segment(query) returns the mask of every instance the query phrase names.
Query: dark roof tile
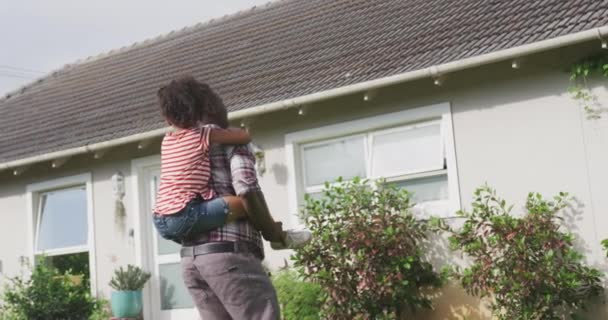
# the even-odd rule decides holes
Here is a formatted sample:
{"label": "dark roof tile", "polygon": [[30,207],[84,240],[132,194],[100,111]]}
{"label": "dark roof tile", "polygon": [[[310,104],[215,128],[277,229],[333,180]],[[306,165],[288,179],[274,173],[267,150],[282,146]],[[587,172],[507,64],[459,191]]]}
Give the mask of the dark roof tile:
{"label": "dark roof tile", "polygon": [[157,109],[155,94],[157,88],[179,74],[190,73],[216,88],[232,111],[239,110],[355,83],[384,77],[562,35],[605,25],[608,21],[608,0],[373,0],[282,0],[266,6],[177,31],[68,66],[13,93],[6,99],[0,99],[0,162],[8,161],[122,137],[165,127]]}

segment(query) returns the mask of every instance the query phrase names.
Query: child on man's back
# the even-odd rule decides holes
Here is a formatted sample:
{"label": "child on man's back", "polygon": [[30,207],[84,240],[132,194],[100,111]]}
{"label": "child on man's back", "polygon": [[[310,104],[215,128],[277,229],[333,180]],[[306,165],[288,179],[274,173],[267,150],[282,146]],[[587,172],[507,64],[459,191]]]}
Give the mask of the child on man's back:
{"label": "child on man's back", "polygon": [[[163,140],[161,148],[161,176],[154,215],[154,222],[157,229],[164,238],[179,242],[188,237],[220,227],[234,220],[246,218],[248,214],[242,198],[235,196],[217,197],[210,185],[211,169],[209,155],[210,143],[227,144],[248,144],[252,139],[245,130],[230,128],[226,129],[214,128],[202,125],[215,116],[224,107],[221,100],[208,85],[201,83],[189,76],[173,81],[159,90],[158,94],[162,115],[170,125],[176,128],[175,132],[167,133]],[[262,233],[267,240],[284,244],[282,245],[273,244],[274,248],[295,248],[310,241],[310,232],[283,232],[280,222],[263,228]]]}

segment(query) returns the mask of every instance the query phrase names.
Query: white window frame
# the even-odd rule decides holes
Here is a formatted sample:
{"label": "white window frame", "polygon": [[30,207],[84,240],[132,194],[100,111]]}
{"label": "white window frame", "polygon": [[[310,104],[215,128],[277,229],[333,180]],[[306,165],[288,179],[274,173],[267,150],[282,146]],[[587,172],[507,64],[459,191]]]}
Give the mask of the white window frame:
{"label": "white window frame", "polygon": [[[28,210],[27,220],[28,254],[30,263],[35,264],[35,255],[43,253],[51,256],[84,252],[88,252],[89,256],[90,287],[92,296],[97,297],[97,288],[95,232],[92,177],[90,173],[86,173],[79,175],[71,176],[28,185],[26,188],[27,212]],[[63,190],[75,188],[84,186],[86,191],[87,209],[87,222],[88,226],[87,245],[67,248],[48,250],[41,252],[36,251],[36,237],[39,231],[39,225],[40,221],[39,216],[41,214],[40,201],[41,196],[46,193],[58,190]]]}
{"label": "white window frame", "polygon": [[[302,226],[298,214],[303,203],[305,192],[323,188],[318,186],[307,187],[303,170],[303,148],[317,143],[321,144],[344,138],[360,135],[365,136],[370,135],[365,144],[367,157],[371,157],[372,152],[367,152],[371,147],[374,135],[403,130],[421,125],[430,125],[435,121],[440,122],[444,155],[448,169],[434,170],[415,173],[406,173],[386,180],[390,181],[401,181],[447,174],[449,199],[440,201],[431,201],[419,204],[417,212],[429,212],[436,215],[447,217],[452,215],[460,209],[460,195],[451,111],[451,106],[448,102],[410,109],[332,125],[286,134],[285,140],[288,176],[288,196],[290,217],[289,222],[292,226]],[[376,179],[380,177],[371,176],[371,158],[365,161],[368,179]]]}

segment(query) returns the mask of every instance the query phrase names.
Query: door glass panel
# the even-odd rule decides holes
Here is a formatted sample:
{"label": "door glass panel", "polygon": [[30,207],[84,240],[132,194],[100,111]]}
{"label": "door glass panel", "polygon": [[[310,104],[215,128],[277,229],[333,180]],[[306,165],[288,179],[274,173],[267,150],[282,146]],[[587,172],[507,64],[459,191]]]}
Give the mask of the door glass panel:
{"label": "door glass panel", "polygon": [[[153,232],[157,247],[155,257],[158,265],[158,272],[157,279],[159,286],[160,310],[165,311],[173,317],[176,309],[192,309],[194,306],[192,299],[183,281],[182,269],[179,257],[175,255],[180,250],[180,245],[171,241],[166,240],[159,236],[155,228]],[[159,178],[160,172],[154,172],[151,177],[151,198],[152,207],[154,206],[156,193],[158,189]],[[161,258],[167,263],[158,263]]]}
{"label": "door glass panel", "polygon": [[408,128],[404,130],[377,134],[373,136],[372,155],[372,175],[375,177],[387,177],[409,173],[413,173],[434,170],[438,170],[443,168],[443,156],[440,129],[440,124],[435,124]]}
{"label": "door glass panel", "polygon": [[160,255],[173,254],[178,253],[181,246],[173,241],[167,240],[157,235],[158,245],[158,254]]}
{"label": "door glass panel", "polygon": [[311,186],[320,185],[326,182],[332,182],[341,177],[347,180],[357,177],[366,178],[364,137],[352,137],[326,143],[319,145],[307,146],[303,147],[304,165],[307,186]]}
{"label": "door glass panel", "polygon": [[170,264],[163,264],[159,265],[161,300],[161,304],[162,310],[193,308],[194,306],[192,299],[184,284],[182,277],[181,263],[172,263]]}
{"label": "door glass panel", "polygon": [[[172,241],[164,239],[157,234],[157,246],[159,255],[172,254],[179,253],[180,245]],[[152,177],[152,193],[151,197],[152,201],[152,208],[155,204],[156,195],[158,191],[159,178],[159,174],[154,174]]]}
{"label": "door glass panel", "polygon": [[405,189],[412,193],[411,198],[414,203],[419,203],[431,201],[444,200],[448,199],[448,183],[447,174],[443,174],[441,175],[407,180],[394,183],[397,187]]}

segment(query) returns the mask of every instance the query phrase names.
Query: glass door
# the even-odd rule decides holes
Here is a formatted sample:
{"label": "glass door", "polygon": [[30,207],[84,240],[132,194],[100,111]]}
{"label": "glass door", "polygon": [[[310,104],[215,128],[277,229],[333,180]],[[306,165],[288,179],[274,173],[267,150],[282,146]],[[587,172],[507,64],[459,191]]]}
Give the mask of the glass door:
{"label": "glass door", "polygon": [[[162,238],[158,234],[154,227],[151,214],[147,214],[149,220],[146,224],[150,229],[147,234],[150,235],[148,240],[154,245],[150,246],[151,252],[147,253],[153,258],[149,260],[153,264],[149,267],[153,274],[151,280],[152,317],[159,320],[180,319],[180,320],[199,319],[198,315],[191,297],[185,286],[183,281],[179,253],[180,245]],[[147,171],[146,178],[147,184],[146,188],[149,212],[151,212],[154,205],[160,179],[160,167],[155,167]]]}

